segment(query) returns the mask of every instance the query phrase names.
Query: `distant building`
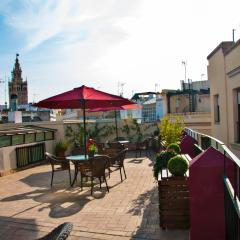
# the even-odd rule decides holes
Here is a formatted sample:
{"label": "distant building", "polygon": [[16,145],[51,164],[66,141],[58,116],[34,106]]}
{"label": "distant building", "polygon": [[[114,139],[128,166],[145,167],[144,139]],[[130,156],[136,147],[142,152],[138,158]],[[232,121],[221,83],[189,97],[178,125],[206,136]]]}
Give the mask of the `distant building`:
{"label": "distant building", "polygon": [[202,90],[208,90],[210,88],[209,81],[207,80],[195,81],[189,80],[188,82],[184,82],[182,79],[181,84],[181,90],[187,90],[191,89],[199,91]]}
{"label": "distant building", "polygon": [[164,115],[171,113],[176,113],[199,112],[209,112],[211,111],[210,106],[210,93],[209,82],[207,81],[200,81],[185,83],[181,81],[181,90],[172,90],[166,89],[162,90],[162,93],[161,93],[163,101],[163,109]]}
{"label": "distant building", "polygon": [[[60,115],[59,120],[79,120],[83,119],[83,110],[81,109],[62,109],[61,112],[61,117]],[[106,117],[112,111],[106,112],[99,111],[97,112],[90,112],[86,111],[86,119],[91,120],[101,119]]]}
{"label": "distant building", "polygon": [[140,120],[142,122],[154,122],[160,120],[163,116],[163,112],[162,99],[160,94],[155,92],[141,92],[143,93],[138,93],[134,94],[131,100],[137,102],[135,103],[143,107],[141,108],[129,110],[125,110],[121,111],[121,119],[130,119],[128,118]]}
{"label": "distant building", "polygon": [[17,106],[19,105],[28,104],[28,85],[27,81],[23,81],[22,74],[22,70],[20,66],[19,60],[18,58],[19,54],[16,54],[16,58],[14,67],[12,73],[11,81],[10,81],[8,86],[9,90],[9,108],[12,110],[17,110]]}

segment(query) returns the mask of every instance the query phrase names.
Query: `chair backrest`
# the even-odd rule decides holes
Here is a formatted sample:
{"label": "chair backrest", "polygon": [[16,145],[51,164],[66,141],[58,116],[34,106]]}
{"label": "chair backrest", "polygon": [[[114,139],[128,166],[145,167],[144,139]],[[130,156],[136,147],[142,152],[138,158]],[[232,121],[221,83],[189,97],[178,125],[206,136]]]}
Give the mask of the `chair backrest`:
{"label": "chair backrest", "polygon": [[106,155],[110,157],[114,157],[114,156],[118,155],[118,154],[121,150],[114,148],[105,148],[103,152],[100,154],[102,154]]}
{"label": "chair backrest", "polygon": [[69,161],[64,158],[58,158],[54,155],[47,152],[45,152],[45,158],[49,163],[50,161],[51,166],[54,167],[54,165],[60,165],[62,169],[63,170],[67,169],[71,166],[70,165]]}
{"label": "chair backrest", "polygon": [[109,142],[108,144],[110,148],[113,148],[121,150],[124,149],[124,145],[118,142]]}
{"label": "chair backrest", "polygon": [[45,159],[51,163],[51,164],[55,162],[56,160],[57,162],[57,160],[56,156],[50,153],[46,152],[45,153]]}
{"label": "chair backrest", "polygon": [[96,142],[97,147],[98,149],[98,153],[103,153],[104,151],[105,144],[104,143],[100,143]]}
{"label": "chair backrest", "polygon": [[108,167],[109,163],[109,159],[111,159],[107,156],[103,155],[101,156],[97,156],[90,158],[90,164],[92,172],[92,176],[94,177],[98,177],[106,175],[105,174],[105,169]]}
{"label": "chair backrest", "polygon": [[123,163],[126,155],[127,149],[126,147],[125,149],[118,153],[118,155],[117,155],[111,159],[111,162],[116,162],[121,166],[123,166]]}

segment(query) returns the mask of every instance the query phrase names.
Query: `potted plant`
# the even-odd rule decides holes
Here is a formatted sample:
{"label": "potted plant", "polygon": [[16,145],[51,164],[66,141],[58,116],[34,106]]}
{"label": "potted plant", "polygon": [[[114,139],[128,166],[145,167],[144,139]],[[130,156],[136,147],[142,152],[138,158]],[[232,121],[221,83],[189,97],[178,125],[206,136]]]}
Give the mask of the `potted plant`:
{"label": "potted plant", "polygon": [[167,166],[169,171],[173,176],[182,177],[184,176],[188,169],[188,161],[182,157],[180,156],[176,156],[172,158],[171,158],[168,163]]}
{"label": "potted plant", "polygon": [[168,152],[172,151],[176,153],[176,154],[180,154],[181,152],[180,146],[176,143],[172,143],[168,145],[167,150]]}
{"label": "potted plant", "polygon": [[95,153],[96,153],[98,149],[97,150],[97,145],[95,143],[93,139],[89,139],[87,143],[87,149],[88,155],[89,157],[93,157]]}
{"label": "potted plant", "polygon": [[166,169],[168,164],[168,162],[172,157],[176,156],[176,153],[173,151],[163,151],[159,153],[158,153],[156,157],[156,160],[154,166],[154,176],[157,180],[158,179],[158,175],[159,173],[162,169]]}
{"label": "potted plant", "polygon": [[173,143],[169,145],[168,145],[167,149],[163,151],[162,151],[156,155],[156,160],[154,166],[154,176],[157,180],[158,179],[158,175],[161,170],[163,169],[167,169],[168,163],[170,159],[174,157],[181,152],[179,145],[177,143]]}
{"label": "potted plant", "polygon": [[65,157],[65,153],[68,148],[68,144],[69,146],[68,142],[62,139],[60,140],[56,143],[55,150],[57,158],[58,157]]}
{"label": "potted plant", "polygon": [[185,175],[188,169],[188,161],[179,155],[172,157],[168,162],[167,165],[169,171],[172,175],[165,178],[161,178],[158,182],[159,196],[159,207],[160,225],[163,229],[168,228],[183,229],[189,228],[189,198],[188,179]]}
{"label": "potted plant", "polygon": [[166,147],[167,146],[172,143],[175,143],[180,141],[182,137],[182,133],[183,133],[185,127],[183,119],[181,116],[179,116],[175,118],[171,116],[165,116],[165,117],[161,119],[160,128],[160,133],[161,141],[165,142]]}

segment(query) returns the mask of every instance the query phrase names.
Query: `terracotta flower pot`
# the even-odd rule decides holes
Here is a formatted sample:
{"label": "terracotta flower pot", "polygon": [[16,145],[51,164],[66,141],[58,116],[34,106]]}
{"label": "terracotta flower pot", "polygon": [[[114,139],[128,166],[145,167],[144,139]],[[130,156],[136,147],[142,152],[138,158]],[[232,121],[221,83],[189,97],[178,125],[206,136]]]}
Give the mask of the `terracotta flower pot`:
{"label": "terracotta flower pot", "polygon": [[56,152],[56,156],[59,157],[65,157],[65,150],[59,150]]}

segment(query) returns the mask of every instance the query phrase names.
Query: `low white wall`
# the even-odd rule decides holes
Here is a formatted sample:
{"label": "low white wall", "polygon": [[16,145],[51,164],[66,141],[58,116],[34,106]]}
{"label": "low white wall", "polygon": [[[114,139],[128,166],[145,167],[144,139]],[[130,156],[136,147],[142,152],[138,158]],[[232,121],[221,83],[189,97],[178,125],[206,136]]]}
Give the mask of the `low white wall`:
{"label": "low white wall", "polygon": [[[0,176],[10,173],[11,171],[16,169],[17,168],[16,149],[18,147],[22,147],[35,145],[36,143],[32,143],[30,144],[24,144],[0,148]],[[53,153],[54,148],[56,140],[50,140],[45,142],[45,147],[47,152]],[[38,143],[42,143],[40,142],[39,142]]]}
{"label": "low white wall", "polygon": [[[45,144],[47,152],[54,153],[55,143],[61,139],[65,139],[65,131],[67,126],[71,126],[73,129],[78,126],[76,125],[83,122],[81,121],[65,121],[67,122],[59,121],[53,122],[35,122],[31,123],[13,124],[12,123],[6,124],[0,124],[0,130],[6,130],[12,128],[16,128],[28,125],[32,125],[40,127],[55,129],[57,130],[55,133],[55,140],[51,141],[46,141]],[[6,147],[0,148],[0,176],[8,173],[12,170],[16,169],[16,148],[26,146],[37,144],[35,143],[30,144],[25,144]],[[140,126],[144,135],[149,136],[147,135],[152,135],[157,125],[153,123],[145,123]],[[127,137],[126,133],[122,132],[122,128],[124,124],[132,125],[130,120],[124,121],[120,120],[118,123],[118,129],[119,137]],[[107,136],[100,139],[101,142],[110,141],[116,138],[115,130]],[[113,118],[112,121],[104,122],[99,123],[99,127],[106,125],[116,125]],[[96,123],[92,121],[88,121],[87,128],[94,127]],[[131,135],[135,136],[135,131],[131,129]],[[70,147],[67,153],[70,153],[72,147]]]}

